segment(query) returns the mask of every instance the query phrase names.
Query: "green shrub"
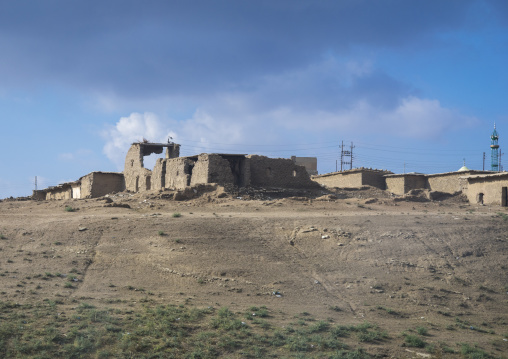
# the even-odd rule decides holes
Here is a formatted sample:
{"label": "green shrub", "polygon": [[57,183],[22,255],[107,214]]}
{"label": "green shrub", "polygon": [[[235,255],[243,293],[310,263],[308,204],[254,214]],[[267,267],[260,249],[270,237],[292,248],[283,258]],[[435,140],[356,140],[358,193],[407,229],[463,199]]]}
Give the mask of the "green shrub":
{"label": "green shrub", "polygon": [[425,347],[427,343],[419,337],[415,335],[404,334],[405,338],[405,342],[406,346],[411,347],[423,348]]}
{"label": "green shrub", "polygon": [[70,206],[66,206],[65,209],[66,212],[75,212],[76,210],[76,209]]}
{"label": "green shrub", "polygon": [[177,212],[173,213],[172,216],[173,218],[177,218],[181,217],[181,213]]}
{"label": "green shrub", "polygon": [[423,327],[419,327],[417,328],[416,329],[417,333],[423,336],[427,336],[428,335],[428,331],[427,328]]}
{"label": "green shrub", "polygon": [[479,348],[475,345],[472,346],[466,343],[463,343],[460,350],[461,354],[470,359],[486,359],[491,357],[490,355],[483,350]]}

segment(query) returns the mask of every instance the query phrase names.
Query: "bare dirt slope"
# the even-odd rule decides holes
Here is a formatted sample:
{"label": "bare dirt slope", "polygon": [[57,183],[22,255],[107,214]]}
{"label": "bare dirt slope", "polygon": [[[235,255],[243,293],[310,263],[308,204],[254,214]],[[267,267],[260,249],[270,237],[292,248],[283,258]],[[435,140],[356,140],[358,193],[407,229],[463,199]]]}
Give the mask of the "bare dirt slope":
{"label": "bare dirt slope", "polygon": [[[191,303],[197,306],[224,306],[241,311],[252,305],[265,305],[273,311],[281,313],[283,321],[303,312],[344,324],[375,323],[388,332],[393,341],[367,346],[369,352],[383,356],[412,357],[417,354],[404,349],[401,333],[424,325],[429,331],[427,342],[437,344],[476,343],[494,356],[503,357],[508,351],[506,336],[508,332],[508,223],[506,210],[496,207],[470,205],[454,198],[441,202],[393,201],[385,192],[368,190],[350,193],[335,199],[325,196],[320,199],[292,198],[257,200],[209,195],[186,201],[178,201],[128,194],[117,194],[107,199],[42,202],[26,201],[5,201],[0,203],[0,290],[3,301],[32,302],[47,298],[76,299],[109,303],[125,299],[136,301],[148,295],[163,303]],[[131,208],[111,206],[127,203]],[[64,207],[71,207],[77,211],[66,211]]]}

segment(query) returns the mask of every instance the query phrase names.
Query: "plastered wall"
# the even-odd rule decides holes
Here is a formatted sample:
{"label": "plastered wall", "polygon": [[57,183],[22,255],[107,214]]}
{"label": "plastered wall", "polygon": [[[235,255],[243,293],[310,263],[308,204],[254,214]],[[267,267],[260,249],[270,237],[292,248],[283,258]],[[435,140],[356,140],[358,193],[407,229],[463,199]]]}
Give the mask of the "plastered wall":
{"label": "plastered wall", "polygon": [[318,176],[311,178],[316,182],[327,187],[350,188],[357,188],[362,186],[362,174],[359,172],[354,172],[350,173],[344,172],[336,172],[336,173]]}
{"label": "plastered wall", "polygon": [[382,189],[386,188],[384,176],[385,175],[392,172],[379,170],[365,169],[354,169],[356,170],[348,171],[338,172],[317,176],[311,177],[314,181],[319,183],[328,187],[349,188],[356,188],[367,185]]}
{"label": "plastered wall", "polygon": [[392,193],[399,195],[401,195],[405,194],[405,190],[404,185],[405,182],[403,177],[402,176],[399,176],[395,177],[386,177],[385,180],[386,185],[386,189]]}
{"label": "plastered wall", "polygon": [[403,195],[414,189],[426,189],[426,179],[424,175],[399,175],[397,176],[389,176],[385,177],[386,186],[386,190],[398,195]]}
{"label": "plastered wall", "polygon": [[453,172],[440,174],[426,175],[427,181],[426,188],[435,191],[443,192],[448,193],[455,193],[460,191],[464,191],[464,183],[458,178],[469,175],[477,174],[490,173],[485,171],[480,171],[472,170],[470,171]]}
{"label": "plastered wall", "polygon": [[466,194],[469,202],[473,204],[478,203],[479,195],[481,193],[483,193],[483,203],[491,205],[502,205],[502,194],[503,196],[502,187],[508,187],[508,175],[503,178],[489,178],[469,179]]}

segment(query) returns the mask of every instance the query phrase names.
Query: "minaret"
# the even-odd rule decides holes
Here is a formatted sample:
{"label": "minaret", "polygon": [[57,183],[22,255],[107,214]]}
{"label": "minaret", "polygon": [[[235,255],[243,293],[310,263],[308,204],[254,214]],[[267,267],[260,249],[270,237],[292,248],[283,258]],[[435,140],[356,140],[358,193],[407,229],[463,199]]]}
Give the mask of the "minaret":
{"label": "minaret", "polygon": [[494,123],[494,130],[491,136],[491,171],[499,171],[499,164],[498,157],[499,147],[498,142],[499,136],[496,130],[496,126]]}

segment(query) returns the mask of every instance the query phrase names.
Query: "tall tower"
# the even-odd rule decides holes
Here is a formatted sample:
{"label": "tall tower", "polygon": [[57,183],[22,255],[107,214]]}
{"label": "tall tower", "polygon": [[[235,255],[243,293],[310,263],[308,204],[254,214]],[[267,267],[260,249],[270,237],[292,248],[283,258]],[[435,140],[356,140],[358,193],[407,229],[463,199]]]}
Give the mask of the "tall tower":
{"label": "tall tower", "polygon": [[491,171],[499,171],[499,162],[498,157],[499,147],[498,142],[499,136],[496,130],[496,126],[494,123],[494,130],[491,136]]}

